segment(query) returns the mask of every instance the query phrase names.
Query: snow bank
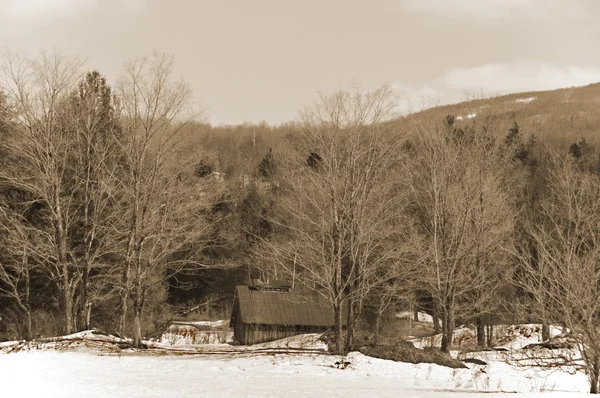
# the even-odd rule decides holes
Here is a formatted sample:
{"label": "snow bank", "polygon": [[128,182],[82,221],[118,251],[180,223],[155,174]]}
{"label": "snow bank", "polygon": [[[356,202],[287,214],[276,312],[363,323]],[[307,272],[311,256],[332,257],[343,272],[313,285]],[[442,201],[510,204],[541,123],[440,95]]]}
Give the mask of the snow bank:
{"label": "snow bank", "polygon": [[227,327],[229,324],[229,320],[218,320],[216,321],[175,321],[171,322],[171,325],[184,326],[188,325],[193,326],[199,328],[206,328],[217,329]]}
{"label": "snow bank", "polygon": [[[542,326],[539,324],[523,324],[521,325],[498,325],[494,326],[494,347],[498,348],[513,349],[519,349],[530,344],[542,342]],[[472,346],[477,346],[476,329],[462,326],[454,330],[452,346],[456,348]],[[409,340],[418,348],[435,347],[441,347],[442,334],[412,339]],[[555,337],[561,334],[562,330],[558,327],[554,326],[550,326],[550,336]]]}
{"label": "snow bank", "polygon": [[[101,356],[78,352],[34,351],[0,356],[0,374],[2,378],[2,391],[6,396],[87,397],[163,397],[167,396],[190,397],[198,396],[219,397],[276,397],[280,396],[309,397],[337,397],[342,396],[365,397],[456,397],[470,391],[469,396],[501,397],[503,392],[519,392],[531,397],[531,392],[552,391],[585,392],[587,388],[586,378],[583,374],[571,375],[560,372],[548,373],[534,369],[518,370],[504,363],[493,362],[486,366],[475,365],[470,369],[454,369],[428,364],[414,365],[367,357],[359,353],[351,353],[343,359],[351,364],[344,370],[334,367],[340,357],[325,355],[261,355],[215,359],[207,356]],[[573,395],[564,393],[552,397]]]}
{"label": "snow bank", "polygon": [[163,333],[158,341],[162,344],[169,345],[188,345],[211,344],[225,344],[233,341],[233,333],[227,330],[221,331],[192,330],[183,328],[176,332],[169,332]]}
{"label": "snow bank", "polygon": [[[542,325],[538,324],[525,324],[521,325],[500,325],[495,327],[496,342],[494,346],[511,350],[520,349],[530,344],[539,343],[543,341],[542,336]],[[550,326],[550,337],[552,338],[562,334],[562,330],[558,327],[554,326]]]}
{"label": "snow bank", "polygon": [[166,345],[193,345],[208,344],[212,345],[217,344],[225,344],[233,340],[233,332],[228,332],[222,333],[220,332],[200,331],[195,333],[184,335],[173,333],[164,333],[157,342]]}
{"label": "snow bank", "polygon": [[299,349],[316,350],[327,351],[328,348],[326,343],[320,340],[322,334],[305,334],[293,336],[279,340],[254,345],[249,347],[258,349],[271,348],[288,348]]}
{"label": "snow bank", "polygon": [[[459,347],[471,345],[476,345],[476,334],[474,330],[464,326],[462,326],[454,330],[453,336],[452,347]],[[428,337],[414,338],[409,340],[418,348],[441,347],[442,334],[436,334],[438,335],[426,336]]]}
{"label": "snow bank", "polygon": [[[270,350],[274,352],[284,352],[289,349],[297,352],[302,350],[327,352],[327,344],[320,340],[321,334],[306,334],[293,336],[270,342],[248,346],[238,345],[232,345],[233,333],[227,329],[219,331],[197,331],[191,335],[185,335],[166,333],[158,340],[142,340],[143,344],[152,349],[158,349],[175,353],[211,353],[215,352],[224,353],[251,353],[255,351],[261,351]],[[136,352],[135,350],[126,351],[132,343],[132,339],[122,339],[114,336],[101,334],[97,331],[89,330],[68,335],[50,338],[46,338],[28,342],[24,341],[10,341],[0,343],[0,353],[53,350],[74,351],[86,349],[100,353],[121,351]]]}
{"label": "snow bank", "polygon": [[111,350],[116,349],[120,345],[131,343],[131,339],[122,339],[118,337],[104,334],[95,330],[88,330],[62,336],[45,338],[40,338],[33,341],[27,341],[23,340],[17,341],[9,341],[0,343],[0,353],[19,351],[43,350],[56,349],[81,349],[85,348],[94,349],[101,349]]}
{"label": "snow bank", "polygon": [[68,335],[66,335],[55,338],[46,338],[38,339],[38,341],[47,341],[66,340],[70,340],[87,339],[100,341],[113,342],[123,342],[127,340],[115,336],[103,334],[103,333],[96,330],[87,330],[85,331],[78,332]]}
{"label": "snow bank", "polygon": [[168,327],[158,340],[161,344],[172,345],[187,345],[210,344],[224,344],[233,341],[233,334],[229,329],[229,320],[218,320],[216,321],[173,321]]}

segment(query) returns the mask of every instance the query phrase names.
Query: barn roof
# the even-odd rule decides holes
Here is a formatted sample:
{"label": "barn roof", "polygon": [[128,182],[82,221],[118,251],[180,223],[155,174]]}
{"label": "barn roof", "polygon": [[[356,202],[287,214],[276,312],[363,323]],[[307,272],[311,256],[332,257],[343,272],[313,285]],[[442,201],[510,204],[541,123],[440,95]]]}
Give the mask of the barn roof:
{"label": "barn roof", "polygon": [[295,288],[281,291],[255,288],[250,286],[236,286],[236,298],[238,306],[234,305],[231,324],[235,324],[235,317],[240,316],[243,323],[279,325],[324,326],[334,326],[334,312],[325,295],[316,290]]}

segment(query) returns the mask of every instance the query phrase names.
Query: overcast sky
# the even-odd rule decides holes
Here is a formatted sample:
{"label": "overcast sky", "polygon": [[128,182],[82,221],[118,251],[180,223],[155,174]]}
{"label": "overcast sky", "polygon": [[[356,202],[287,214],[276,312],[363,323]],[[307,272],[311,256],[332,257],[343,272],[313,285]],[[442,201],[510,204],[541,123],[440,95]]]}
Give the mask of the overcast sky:
{"label": "overcast sky", "polygon": [[196,97],[208,110],[208,120],[213,124],[267,121],[279,123],[294,119],[303,105],[313,101],[318,91],[328,92],[358,81],[365,88],[391,83],[405,106],[420,108],[425,102],[453,103],[465,98],[465,91],[488,94],[547,89],[600,82],[600,0],[0,0],[0,46],[33,55],[42,49],[56,49],[88,58],[87,67],[97,69],[114,82],[124,60],[156,50],[172,53],[176,56],[176,71],[189,81]]}

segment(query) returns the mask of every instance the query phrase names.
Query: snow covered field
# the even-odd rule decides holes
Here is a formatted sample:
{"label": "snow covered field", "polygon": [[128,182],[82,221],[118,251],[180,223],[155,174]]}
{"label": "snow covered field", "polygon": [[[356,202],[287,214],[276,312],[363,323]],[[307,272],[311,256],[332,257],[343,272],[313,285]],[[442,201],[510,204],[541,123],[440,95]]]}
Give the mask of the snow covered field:
{"label": "snow covered field", "polygon": [[[492,351],[464,354],[460,356],[484,360],[488,365],[468,363],[469,369],[455,369],[429,364],[416,365],[373,358],[354,352],[343,358],[327,354],[325,344],[319,340],[319,335],[303,335],[248,347],[228,344],[189,344],[182,340],[170,345],[163,341],[144,342],[153,349],[138,351],[118,346],[126,341],[86,330],[57,340],[47,339],[28,345],[23,342],[0,342],[0,389],[3,397],[242,397],[459,397],[543,396],[560,397],[580,396],[588,390],[587,376],[580,373],[573,375],[559,371],[549,372],[534,368],[516,368],[504,362],[501,353]],[[501,346],[515,350],[539,340],[539,327],[535,325],[520,325],[499,329],[505,340]],[[437,341],[430,339],[413,339],[417,345],[436,345]],[[346,369],[339,369],[335,362],[342,360],[351,363]],[[472,332],[458,328],[456,336],[470,336]]]}
{"label": "snow covered field", "polygon": [[[372,358],[358,353],[351,353],[344,359],[352,364],[347,369],[338,369],[335,364],[339,357],[327,355],[315,335],[297,336],[276,342],[249,347],[226,345],[210,345],[203,348],[179,345],[169,350],[146,350],[138,352],[132,350],[112,351],[100,348],[115,338],[83,332],[70,337],[76,342],[67,349],[53,342],[44,343],[36,348],[24,349],[15,353],[0,353],[0,388],[3,396],[38,397],[293,397],[456,397],[464,396],[477,397],[526,396],[544,396],[559,397],[578,396],[587,390],[587,380],[584,374],[569,375],[563,372],[544,372],[537,369],[514,368],[502,361],[496,352],[477,353],[476,357],[487,361],[487,365],[468,364],[470,369],[452,369],[436,365],[424,364],[415,365]],[[269,350],[285,348],[292,350],[297,347],[309,348],[309,353],[275,353]],[[15,343],[1,343],[0,351],[15,347]],[[93,343],[85,339],[94,337]]]}
{"label": "snow covered field", "polygon": [[468,392],[469,397],[498,397],[506,395],[500,392],[480,394],[473,391],[520,391],[524,394],[510,394],[510,396],[533,396],[530,391],[555,391],[550,397],[579,396],[572,392],[555,392],[561,390],[585,391],[587,387],[586,379],[581,375],[572,376],[556,373],[543,380],[537,371],[521,372],[510,370],[508,365],[497,363],[487,366],[487,374],[481,373],[481,367],[475,366],[471,369],[454,370],[436,365],[413,365],[369,358],[357,353],[350,354],[347,359],[352,363],[351,368],[343,370],[329,367],[335,362],[335,357],[286,355],[225,358],[157,356],[138,355],[114,356],[100,355],[90,352],[32,351],[0,355],[0,377],[3,396],[75,397],[291,397],[459,397]]}

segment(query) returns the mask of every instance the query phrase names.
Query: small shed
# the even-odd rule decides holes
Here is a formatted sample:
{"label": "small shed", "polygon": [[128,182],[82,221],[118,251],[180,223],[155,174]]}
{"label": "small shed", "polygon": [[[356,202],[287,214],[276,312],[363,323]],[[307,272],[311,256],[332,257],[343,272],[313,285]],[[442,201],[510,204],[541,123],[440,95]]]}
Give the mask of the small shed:
{"label": "small shed", "polygon": [[322,333],[334,326],[334,312],[324,293],[318,291],[304,288],[292,288],[290,283],[282,282],[272,282],[266,284],[256,283],[252,285],[237,286],[230,324],[234,329],[234,339],[245,345],[249,345],[271,341],[303,333]]}

